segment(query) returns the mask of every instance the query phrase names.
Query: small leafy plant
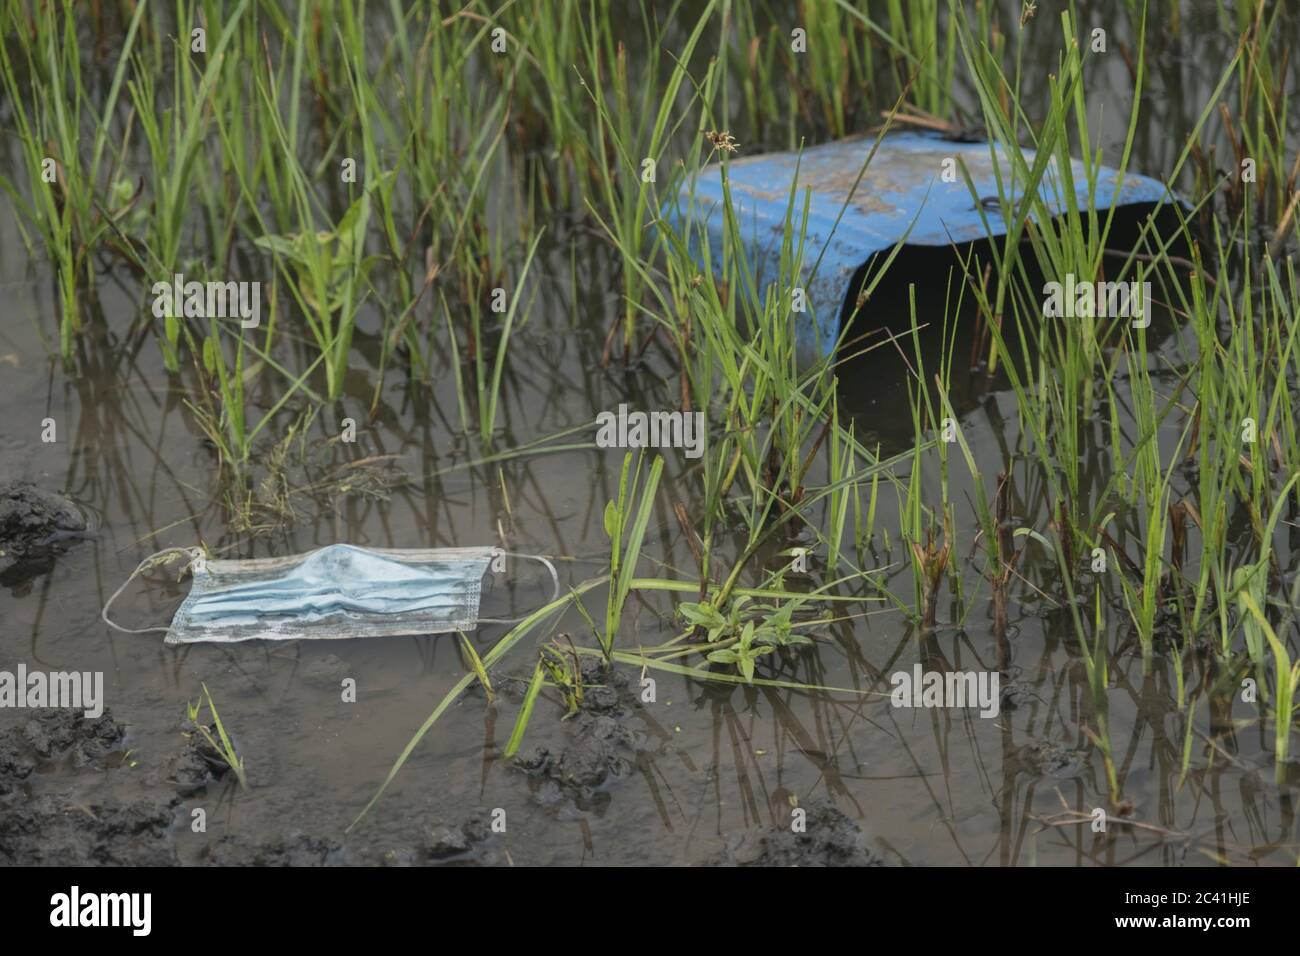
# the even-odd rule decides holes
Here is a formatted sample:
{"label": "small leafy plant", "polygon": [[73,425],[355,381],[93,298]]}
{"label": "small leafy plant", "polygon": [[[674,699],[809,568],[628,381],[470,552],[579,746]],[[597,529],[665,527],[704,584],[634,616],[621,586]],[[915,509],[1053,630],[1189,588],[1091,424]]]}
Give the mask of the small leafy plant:
{"label": "small leafy plant", "polygon": [[706,659],[715,663],[734,664],[747,682],[752,683],[754,677],[755,663],[758,658],[775,650],[771,645],[755,645],[756,631],[754,621],[747,621],[732,647],[722,648],[709,652]]}
{"label": "small leafy plant", "polygon": [[731,602],[725,614],[710,602],[684,602],[678,605],[678,614],[694,628],[703,629],[708,644],[716,646],[706,654],[707,659],[715,663],[734,664],[748,683],[753,681],[755,661],[780,647],[813,644],[811,637],[795,632],[793,615],[802,602],[792,601],[780,606],[752,603],[749,595],[741,595]]}

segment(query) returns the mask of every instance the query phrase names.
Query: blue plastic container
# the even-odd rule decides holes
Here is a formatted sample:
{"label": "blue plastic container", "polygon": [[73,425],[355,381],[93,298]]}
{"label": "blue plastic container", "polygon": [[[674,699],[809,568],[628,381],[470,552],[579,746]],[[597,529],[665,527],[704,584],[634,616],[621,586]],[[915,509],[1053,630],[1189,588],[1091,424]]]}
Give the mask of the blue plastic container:
{"label": "blue plastic container", "polygon": [[[852,187],[873,145],[874,137],[849,138],[795,153],[770,154],[729,160],[728,173],[736,216],[759,287],[778,279],[785,218],[797,167],[800,182],[791,217],[797,229],[803,213],[804,188],[810,189],[803,266],[804,289],[808,307],[797,329],[798,352],[807,358],[827,354],[834,348],[846,298],[857,293],[851,280],[874,253],[889,249],[906,236],[907,245],[944,246],[1000,236],[1007,231],[998,209],[998,171],[1006,183],[1014,168],[999,146],[951,141],[933,133],[902,132],[885,136],[855,192]],[[707,166],[694,181],[694,205],[690,200],[692,183],[686,182],[679,202],[665,210],[665,216],[680,233],[686,220],[692,222],[691,247],[698,260],[702,257],[693,224],[705,223],[717,273],[725,223],[720,165]],[[1149,177],[1102,168],[1097,175],[1096,208],[1160,202],[1173,198],[1165,184]],[[1053,164],[1040,182],[1040,193],[1054,216],[1068,209],[1061,179]],[[1075,160],[1072,173],[1080,208],[1086,208],[1088,188],[1081,162]],[[959,156],[970,174],[975,196],[955,162]],[[955,181],[944,181],[945,159],[956,172]],[[1012,189],[1011,196],[1018,202],[1022,195]],[[1033,150],[1024,150],[1032,164]]]}

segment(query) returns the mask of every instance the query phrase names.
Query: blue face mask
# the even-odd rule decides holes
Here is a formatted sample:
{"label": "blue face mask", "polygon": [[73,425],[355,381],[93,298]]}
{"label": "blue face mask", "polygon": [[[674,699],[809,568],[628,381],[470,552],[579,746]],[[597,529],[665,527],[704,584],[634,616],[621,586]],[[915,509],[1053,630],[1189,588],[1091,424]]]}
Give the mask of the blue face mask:
{"label": "blue face mask", "polygon": [[[338,543],[304,554],[269,559],[211,560],[198,550],[179,549],[189,554],[194,585],[168,628],[147,628],[128,632],[167,631],[166,644],[268,640],[323,639],[429,634],[472,629],[488,620],[478,618],[482,578],[491,561],[495,570],[503,570],[506,552],[489,547],[412,550],[371,549]],[[558,597],[558,576],[549,561],[538,556],[516,555],[540,561],[550,570]],[[106,604],[102,619],[119,630],[126,630],[108,620]],[[146,559],[135,573],[142,571],[154,559]]]}

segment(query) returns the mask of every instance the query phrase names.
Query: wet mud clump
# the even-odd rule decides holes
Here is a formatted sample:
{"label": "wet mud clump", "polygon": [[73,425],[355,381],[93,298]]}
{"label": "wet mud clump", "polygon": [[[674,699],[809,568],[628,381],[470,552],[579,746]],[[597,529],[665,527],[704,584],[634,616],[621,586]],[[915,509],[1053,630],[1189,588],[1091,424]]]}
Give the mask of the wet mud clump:
{"label": "wet mud clump", "polygon": [[32,711],[30,717],[23,724],[0,733],[0,797],[11,794],[40,767],[64,762],[74,771],[101,769],[110,762],[110,756],[119,753],[125,729],[107,712],[95,719],[86,719],[81,711],[70,709],[40,709]]}
{"label": "wet mud clump", "polygon": [[232,770],[220,753],[195,732],[191,723],[187,721],[183,725],[183,731],[188,734],[186,744],[180,753],[168,761],[166,779],[180,796],[188,798],[214,784],[223,781]]}
{"label": "wet mud clump", "polygon": [[126,801],[111,798],[86,804],[70,794],[52,793],[32,797],[29,791],[33,775],[60,765],[75,773],[100,772],[120,765],[125,728],[107,712],[97,719],[86,719],[79,710],[35,710],[23,724],[0,733],[0,865],[170,865],[178,862],[168,839],[178,798],[171,795]]}
{"label": "wet mud clump", "polygon": [[55,556],[77,541],[89,537],[92,533],[86,516],[76,504],[63,496],[42,490],[28,481],[0,483],[0,585],[13,586],[49,569]]}
{"label": "wet mud clump", "polygon": [[74,502],[60,495],[44,491],[29,482],[20,481],[0,484],[0,546],[6,553],[20,558],[54,546],[86,537],[91,532],[86,517]]}
{"label": "wet mud clump", "polygon": [[419,850],[425,861],[431,863],[471,862],[483,864],[497,862],[485,851],[490,835],[489,826],[481,820],[471,820],[459,825],[435,825],[426,829],[420,842]]}
{"label": "wet mud clump", "polygon": [[295,867],[337,865],[345,863],[342,846],[336,841],[297,832],[257,842],[240,834],[230,834],[222,837],[203,849],[202,858],[204,863],[216,866],[290,866]]}
{"label": "wet mud clump", "polygon": [[603,812],[610,800],[607,789],[631,773],[645,737],[628,727],[625,722],[633,715],[634,702],[626,677],[595,658],[584,658],[581,663],[583,694],[577,713],[562,723],[567,739],[557,747],[539,746],[516,759],[515,765],[529,775],[534,797],[539,803],[561,814],[572,813]]}
{"label": "wet mud clump", "polygon": [[818,801],[807,807],[802,832],[796,832],[789,823],[762,826],[730,835],[723,850],[706,861],[707,866],[774,866],[778,867],[879,866],[885,862],[870,848],[868,837],[855,822],[830,803]]}
{"label": "wet mud clump", "polygon": [[1047,740],[1037,739],[1024,744],[1016,754],[1016,769],[1020,769],[1032,776],[1062,779],[1073,777],[1082,772],[1087,763],[1087,751],[1068,748]]}
{"label": "wet mud clump", "polygon": [[144,866],[176,865],[178,861],[167,837],[173,823],[176,799],[145,798],[127,802],[108,800],[101,803],[73,804],[54,796],[47,795],[6,809],[0,816],[0,865],[40,865],[85,866],[93,865]]}
{"label": "wet mud clump", "polygon": [[386,851],[380,861],[383,865],[403,867],[422,866],[493,866],[508,862],[502,850],[495,842],[488,822],[480,817],[473,817],[458,823],[437,822],[423,827],[418,836],[407,843]]}

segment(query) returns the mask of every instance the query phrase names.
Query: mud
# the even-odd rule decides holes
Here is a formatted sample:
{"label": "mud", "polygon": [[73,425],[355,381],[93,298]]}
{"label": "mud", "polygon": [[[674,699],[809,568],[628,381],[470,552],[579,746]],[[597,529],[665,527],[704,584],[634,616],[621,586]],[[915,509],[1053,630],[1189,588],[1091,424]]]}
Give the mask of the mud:
{"label": "mud", "polygon": [[[141,768],[138,780],[114,777],[132,793],[127,797],[97,795],[103,787],[90,775],[119,776],[130,763],[129,728],[108,712],[93,720],[71,708],[32,711],[23,722],[0,733],[0,866],[178,865],[183,861],[181,837],[191,837],[187,823],[196,798],[225,799],[235,786],[231,769],[186,720],[176,723],[176,753],[160,756],[154,766]],[[503,847],[496,843],[487,817],[478,813],[450,822],[437,815],[411,825],[401,840],[389,840],[387,849],[349,846],[345,835],[325,835],[296,828],[273,834],[227,833],[210,837],[200,834],[187,862],[216,866],[297,866],[386,865],[392,866],[499,865],[510,861]],[[269,786],[275,761],[248,755],[268,752],[264,740],[256,739],[245,755],[250,787]],[[34,794],[34,781],[58,772],[60,782],[53,792]],[[86,788],[97,794],[90,802],[79,796]]]}
{"label": "mud", "polygon": [[804,832],[795,832],[791,824],[768,824],[730,835],[723,850],[704,861],[706,866],[776,866],[780,867],[869,866],[884,866],[884,861],[871,847],[869,837],[857,824],[828,801],[816,801],[805,808]]}
{"label": "mud", "polygon": [[125,730],[107,711],[97,719],[86,719],[79,710],[42,709],[32,711],[28,720],[20,726],[0,733],[0,796],[11,794],[36,770],[62,763],[73,771],[104,768],[110,756],[119,753]]}
{"label": "mud", "polygon": [[402,867],[437,866],[494,866],[509,862],[503,850],[495,843],[488,821],[477,816],[459,822],[448,823],[437,821],[415,828],[398,844],[376,853],[358,848],[345,837],[337,838],[293,830],[272,838],[255,839],[243,834],[228,834],[207,843],[199,853],[199,863],[216,866],[276,866],[311,867],[357,865],[378,865]]}
{"label": "mud", "polygon": [[[418,853],[413,861],[417,865],[469,865],[482,866],[499,865],[508,861],[494,839],[488,822],[483,819],[473,818],[457,824],[438,823],[425,828],[417,844]],[[395,861],[390,857],[386,862],[391,864]]]}
{"label": "mud", "polygon": [[558,815],[569,816],[603,812],[610,802],[609,790],[632,772],[646,738],[626,725],[633,714],[634,702],[626,676],[595,658],[584,658],[581,663],[583,697],[578,713],[564,723],[568,739],[556,750],[543,746],[536,746],[515,760],[515,765],[531,777],[529,782],[534,800]]}
{"label": "mud", "polygon": [[20,593],[31,580],[51,572],[56,557],[77,541],[93,535],[84,513],[68,498],[38,488],[28,481],[0,483],[0,585]]}
{"label": "mud", "polygon": [[[212,747],[195,732],[187,740],[180,753],[168,760],[164,780],[182,797],[190,797],[227,778],[231,772],[230,767]],[[183,728],[186,732],[193,732],[188,720]]]}
{"label": "mud", "polygon": [[171,865],[179,861],[166,836],[172,826],[179,797],[164,795],[124,801],[112,797],[88,803],[79,802],[70,789],[31,798],[28,785],[34,774],[47,774],[59,769],[78,775],[111,771],[120,765],[126,729],[107,712],[95,719],[86,719],[76,710],[38,710],[24,723],[0,734],[0,865]]}
{"label": "mud", "polygon": [[1067,748],[1045,740],[1034,740],[1022,746],[1017,755],[1017,762],[1020,768],[1032,775],[1060,779],[1072,777],[1081,772],[1087,761],[1087,751]]}
{"label": "mud", "polygon": [[78,866],[103,865],[174,865],[178,863],[175,851],[167,837],[173,827],[179,798],[148,797],[126,802],[114,799],[88,804],[74,804],[47,794],[31,801],[21,800],[5,808],[0,817],[0,865],[55,865]]}
{"label": "mud", "polygon": [[489,828],[478,820],[458,826],[439,825],[428,828],[421,843],[421,850],[427,859],[439,861],[466,856],[489,838]]}
{"label": "mud", "polygon": [[33,711],[31,717],[18,734],[10,733],[8,737],[20,736],[23,743],[35,757],[44,760],[69,759],[74,770],[100,766],[103,760],[120,746],[125,734],[125,728],[107,711],[98,718],[89,719],[76,709],[44,709]]}
{"label": "mud", "polygon": [[[31,260],[13,214],[0,217],[0,275],[7,307],[0,366],[0,666],[103,672],[111,723],[0,709],[0,863],[165,861],[196,865],[811,865],[904,860],[916,865],[1107,865],[1118,861],[1065,840],[1027,839],[1067,793],[1076,810],[1109,800],[1103,755],[1085,736],[1095,704],[1082,672],[1072,614],[1055,587],[1057,563],[1030,544],[1006,593],[1006,641],[992,633],[976,557],[965,550],[982,529],[963,505],[954,524],[968,597],[938,611],[964,624],[925,637],[953,666],[1001,669],[1002,713],[993,721],[946,713],[897,715],[864,695],[918,654],[915,624],[877,603],[880,587],[908,602],[914,586],[897,495],[881,494],[873,535],[853,563],[881,571],[838,587],[839,602],[817,611],[838,619],[813,646],[761,660],[760,675],[853,693],[732,685],[656,670],[657,701],[642,701],[638,670],[605,673],[596,658],[583,658],[584,702],[569,720],[559,692],[547,687],[533,712],[518,762],[501,758],[536,658],[535,643],[568,628],[581,649],[597,643],[576,608],[548,620],[493,668],[494,702],[475,687],[445,710],[360,827],[344,833],[433,708],[467,673],[457,636],[164,648],[159,634],[119,635],[98,621],[104,602],[150,552],[203,542],[227,557],[273,557],[343,541],[399,549],[497,543],[557,557],[568,587],[605,572],[609,549],[599,510],[618,495],[621,455],[569,437],[543,455],[531,443],[589,423],[599,408],[677,408],[681,360],[660,335],[619,371],[606,368],[605,336],[622,314],[622,260],[581,215],[548,230],[538,251],[538,305],[511,341],[492,451],[461,427],[458,377],[445,361],[418,383],[384,361],[388,304],[371,297],[362,308],[339,403],[325,403],[278,466],[259,448],[249,509],[231,509],[231,491],[186,404],[202,396],[203,376],[169,374],[153,336],[117,337],[139,319],[139,298],[110,271],[101,274],[103,321],[70,370],[51,365],[48,345],[60,312],[56,266]],[[1206,858],[1250,866],[1295,864],[1294,803],[1300,760],[1274,783],[1270,740],[1236,694],[1194,696],[1175,709],[1176,675],[1164,615],[1149,663],[1131,639],[1124,607],[1106,610],[1109,726],[1122,771],[1121,794],[1153,828],[1127,827],[1136,860],[1178,865]],[[1016,527],[1048,529],[1057,505],[1031,487],[1007,436],[1018,414],[1015,396],[964,360],[976,352],[976,324],[955,321],[950,401],[980,474],[1012,471],[1010,518]],[[875,348],[844,367],[838,409],[865,445],[895,455],[915,445],[906,366],[895,348]],[[872,298],[872,322],[905,336],[913,313],[937,333],[947,309],[943,282],[909,286],[908,277],[949,275],[951,251],[905,248]],[[221,760],[182,732],[181,716],[207,684],[246,764],[250,787],[242,792]],[[116,604],[123,626],[165,625],[189,588],[171,566],[135,580]],[[621,650],[659,645],[677,636],[676,596],[648,590],[629,599],[617,642]],[[697,563],[677,521],[662,508],[648,528],[639,574],[694,580]],[[1170,115],[1135,137],[1132,169],[1156,173],[1196,116]],[[484,617],[517,618],[546,599],[511,569],[485,597]],[[1081,442],[1084,487],[1102,488],[1114,473],[1104,414]],[[659,504],[698,513],[694,467],[670,452]],[[928,467],[916,477],[924,502],[975,500],[966,467],[952,470],[950,488]],[[716,521],[713,548],[728,561],[749,547],[741,499]],[[1162,847],[1166,833],[1202,816],[1223,822],[1187,853]],[[1173,336],[1150,356],[1169,395],[1189,351]],[[292,399],[261,432],[278,444],[313,403]],[[1233,679],[1208,657],[1183,663],[1189,688]],[[1185,47],[1172,44],[1151,78],[1181,77]],[[1040,74],[1057,64],[1056,39],[1025,47]],[[738,583],[751,586],[787,559],[761,555]],[[1291,541],[1276,557],[1289,587],[1300,530],[1286,524]],[[486,624],[468,637],[486,655],[508,628]],[[353,447],[339,442],[339,419],[348,413],[366,421]],[[309,366],[295,343],[275,352],[294,376]],[[798,589],[820,586],[835,572],[816,560]],[[809,813],[806,834],[790,832],[792,794]],[[927,369],[944,360],[938,334],[922,343]],[[35,425],[55,416],[61,440],[44,444]],[[1242,511],[1233,524],[1230,564],[1247,535]],[[1178,496],[1197,482],[1192,463],[1173,477]],[[1108,115],[1127,116],[1127,100],[1104,93]],[[248,396],[261,417],[275,400],[262,390]],[[593,590],[585,607],[601,620],[604,590]],[[816,546],[823,540],[806,529],[788,545]],[[357,700],[341,699],[342,678],[356,678]],[[495,809],[505,810],[509,832],[491,830]],[[149,162],[137,139],[123,162]],[[1214,82],[1179,96],[1204,103]],[[808,487],[827,482],[819,453]],[[193,810],[206,809],[207,832],[194,832]],[[1115,399],[1123,406],[1130,392],[1118,373]],[[1186,719],[1194,736],[1183,770]]]}
{"label": "mud", "polygon": [[0,485],[0,551],[13,561],[40,554],[46,549],[64,546],[91,533],[86,517],[73,501],[61,495],[42,490],[29,482],[17,481]]}
{"label": "mud", "polygon": [[1009,672],[1002,672],[1000,682],[1000,708],[1005,711],[1012,711],[1025,705],[1041,699],[1034,691],[1029,683],[1020,678],[1020,671],[1018,667]]}
{"label": "mud", "polygon": [[261,841],[252,841],[240,834],[227,835],[219,838],[204,849],[201,856],[202,862],[217,866],[312,866],[341,865],[347,862],[339,842],[293,831],[283,836]]}

